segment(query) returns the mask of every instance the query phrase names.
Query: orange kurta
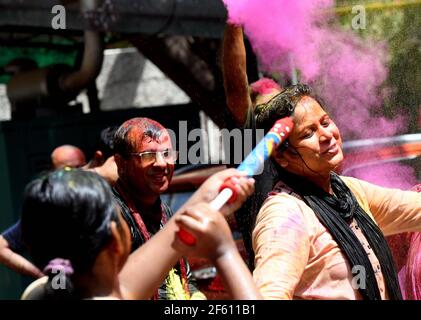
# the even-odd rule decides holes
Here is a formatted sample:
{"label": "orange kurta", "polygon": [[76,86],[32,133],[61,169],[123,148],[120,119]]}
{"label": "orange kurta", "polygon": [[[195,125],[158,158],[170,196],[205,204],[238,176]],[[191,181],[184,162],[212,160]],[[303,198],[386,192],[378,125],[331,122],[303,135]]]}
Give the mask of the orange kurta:
{"label": "orange kurta", "polygon": [[[255,255],[255,268],[253,276],[263,296],[267,299],[362,299],[356,286],[362,270],[355,269],[353,273],[344,255],[325,227],[321,224],[311,208],[306,205],[304,201],[284,192],[268,197],[257,216],[255,227],[252,234],[253,248]],[[421,231],[421,193],[383,188],[354,178],[342,177],[344,181],[355,195],[362,208],[373,218],[385,235],[411,231]],[[387,299],[384,281],[377,258],[362,234],[357,224],[353,220],[351,227],[364,246],[374,269],[382,298]]]}

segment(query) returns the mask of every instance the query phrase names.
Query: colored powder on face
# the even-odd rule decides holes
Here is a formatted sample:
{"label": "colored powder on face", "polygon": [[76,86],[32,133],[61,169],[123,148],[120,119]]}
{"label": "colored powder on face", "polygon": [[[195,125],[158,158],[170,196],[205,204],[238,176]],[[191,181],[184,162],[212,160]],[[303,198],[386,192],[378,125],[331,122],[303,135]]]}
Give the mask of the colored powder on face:
{"label": "colored powder on face", "polygon": [[[231,0],[224,0],[228,13],[229,22],[242,25],[263,70],[267,72],[278,72],[289,75],[294,68],[299,69],[301,82],[311,85],[324,101],[326,108],[338,126],[345,140],[391,136],[401,133],[405,126],[405,115],[392,120],[376,115],[380,113],[386,90],[383,86],[388,74],[386,66],[387,48],[385,44],[369,38],[363,39],[353,32],[342,30],[328,10],[334,8],[335,4],[333,0],[296,1],[284,0],[249,0],[245,1]],[[365,172],[357,177],[370,179],[377,175],[377,181],[372,181],[379,184],[389,184],[380,175]],[[399,185],[404,184],[405,179],[399,179]],[[398,165],[393,168],[399,170]],[[404,166],[402,172],[406,173]]]}

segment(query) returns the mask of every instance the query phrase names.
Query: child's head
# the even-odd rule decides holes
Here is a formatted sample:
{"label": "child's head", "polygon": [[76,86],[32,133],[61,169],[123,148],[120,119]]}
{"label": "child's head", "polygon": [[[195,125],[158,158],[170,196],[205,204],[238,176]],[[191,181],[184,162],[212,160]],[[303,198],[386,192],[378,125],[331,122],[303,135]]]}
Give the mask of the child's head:
{"label": "child's head", "polygon": [[[51,266],[58,261],[66,261],[62,266],[69,274],[90,275],[94,273],[100,262],[102,270],[111,271],[110,264],[114,264],[115,269],[121,269],[130,253],[131,239],[126,225],[115,203],[109,186],[101,177],[94,173],[76,169],[65,168],[48,174],[29,183],[25,190],[22,214],[22,236],[36,265],[47,272],[51,272]],[[118,274],[119,270],[112,271]],[[71,264],[67,268],[66,263]]]}

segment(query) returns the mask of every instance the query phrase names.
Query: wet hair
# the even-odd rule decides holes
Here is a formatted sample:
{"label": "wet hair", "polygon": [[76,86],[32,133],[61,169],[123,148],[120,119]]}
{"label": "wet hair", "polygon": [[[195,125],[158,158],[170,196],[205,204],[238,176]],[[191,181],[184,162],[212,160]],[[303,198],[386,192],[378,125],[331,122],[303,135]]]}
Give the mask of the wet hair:
{"label": "wet hair", "polygon": [[[242,233],[249,260],[249,267],[253,269],[254,259],[254,254],[252,249],[251,234],[255,224],[256,217],[268,194],[280,179],[287,183],[289,174],[284,170],[272,159],[265,160],[263,173],[255,177],[256,181],[255,193],[250,197],[236,215],[237,221],[240,229]],[[296,106],[303,97],[308,96],[314,98],[322,107],[321,99],[314,94],[309,86],[305,84],[296,84],[286,88],[265,103],[256,106],[255,111],[256,127],[263,130],[267,133],[273,126],[276,120],[289,116],[293,116]],[[297,152],[290,148],[289,140],[280,145],[276,152],[282,152],[289,148],[294,152]]]}
{"label": "wet hair", "polygon": [[[115,153],[123,157],[131,152],[136,152],[135,148],[136,142],[141,141],[144,137],[148,137],[154,140],[158,140],[162,133],[165,129],[161,124],[148,118],[137,117],[129,120],[123,123],[117,130],[114,137],[114,149]],[[136,130],[140,136],[135,139],[138,141],[133,141],[133,139],[130,139],[130,133],[134,130]]]}
{"label": "wet hair", "polygon": [[51,155],[51,159],[52,165],[54,169],[62,168],[66,166],[75,167],[79,167],[85,165],[86,161],[85,155],[83,151],[79,148],[73,145],[65,144],[66,145],[61,145],[57,147],[52,151]]}
{"label": "wet hair", "polygon": [[256,126],[265,130],[265,133],[269,131],[274,124],[276,120],[289,116],[293,115],[296,106],[301,99],[305,96],[312,96],[312,92],[311,88],[307,85],[303,84],[299,84],[288,87],[273,97],[267,102],[256,106],[255,110],[256,122]]}
{"label": "wet hair", "polygon": [[[81,274],[88,273],[92,268],[99,253],[111,239],[110,221],[115,221],[120,226],[117,209],[108,183],[95,173],[76,169],[65,168],[47,174],[30,182],[25,189],[21,220],[22,226],[22,237],[35,264],[42,270],[53,260],[59,258],[69,260],[75,273]],[[52,290],[51,285],[52,278],[55,274],[49,273],[50,280],[46,287],[46,298],[61,298],[66,297],[70,298],[73,294],[73,287],[69,277],[66,277],[66,290]]]}

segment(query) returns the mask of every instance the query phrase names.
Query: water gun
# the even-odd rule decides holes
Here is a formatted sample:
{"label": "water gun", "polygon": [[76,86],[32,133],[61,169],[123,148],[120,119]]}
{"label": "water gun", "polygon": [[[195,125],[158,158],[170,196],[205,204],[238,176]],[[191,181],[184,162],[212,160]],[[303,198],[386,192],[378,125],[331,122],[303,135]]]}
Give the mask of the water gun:
{"label": "water gun", "polygon": [[[274,150],[286,140],[291,132],[294,125],[291,117],[286,117],[276,121],[274,125],[270,130],[238,167],[237,170],[245,173],[250,177],[262,172],[265,161],[270,157]],[[234,185],[229,178],[228,180],[223,183],[219,190],[219,194],[217,196],[209,205],[215,210],[219,210],[227,203],[231,203],[235,201],[237,197]],[[177,236],[187,245],[193,246],[196,242],[196,238],[184,229],[180,229]]]}

